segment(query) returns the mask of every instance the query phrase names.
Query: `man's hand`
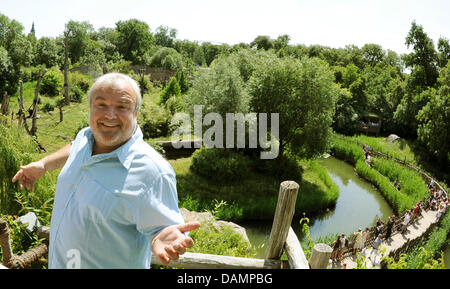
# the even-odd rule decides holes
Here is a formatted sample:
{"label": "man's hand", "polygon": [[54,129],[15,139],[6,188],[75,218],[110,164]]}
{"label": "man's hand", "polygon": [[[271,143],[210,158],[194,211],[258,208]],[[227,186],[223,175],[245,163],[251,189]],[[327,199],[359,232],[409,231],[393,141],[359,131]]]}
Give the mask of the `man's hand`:
{"label": "man's hand", "polygon": [[191,248],[194,243],[192,238],[186,236],[184,232],[190,231],[200,228],[200,222],[188,222],[190,223],[169,226],[164,229],[153,238],[152,243],[152,250],[153,254],[159,258],[163,264],[168,264],[172,260],[178,260],[180,254],[184,254],[187,248]]}
{"label": "man's hand", "polygon": [[34,184],[36,180],[43,176],[45,174],[46,170],[45,166],[42,160],[35,162],[33,162],[25,166],[20,166],[20,169],[15,175],[12,179],[12,182],[17,182],[15,181],[19,180],[20,189],[23,191],[24,187],[29,190],[34,190],[35,188]]}

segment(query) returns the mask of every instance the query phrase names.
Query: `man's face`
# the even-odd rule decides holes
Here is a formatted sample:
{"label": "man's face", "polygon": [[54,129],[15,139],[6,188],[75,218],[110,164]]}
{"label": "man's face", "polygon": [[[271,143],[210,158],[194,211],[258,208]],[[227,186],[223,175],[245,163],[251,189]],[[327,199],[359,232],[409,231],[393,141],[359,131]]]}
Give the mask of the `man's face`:
{"label": "man's face", "polygon": [[132,136],[137,125],[136,96],[131,86],[121,79],[113,85],[108,85],[104,83],[100,83],[97,88],[93,91],[91,99],[89,124],[95,138],[94,153],[105,153],[113,151],[129,140]]}

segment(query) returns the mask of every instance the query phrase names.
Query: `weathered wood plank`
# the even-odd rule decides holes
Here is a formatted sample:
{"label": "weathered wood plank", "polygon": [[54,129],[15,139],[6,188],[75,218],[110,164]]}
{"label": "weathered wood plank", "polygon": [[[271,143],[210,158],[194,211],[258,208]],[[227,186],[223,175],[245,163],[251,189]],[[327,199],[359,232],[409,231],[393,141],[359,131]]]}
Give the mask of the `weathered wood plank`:
{"label": "weathered wood plank", "polygon": [[265,259],[280,259],[285,242],[287,237],[294,213],[299,186],[295,181],[285,181],[281,183],[280,188],[277,205],[271,232],[265,254]]}
{"label": "weathered wood plank", "polygon": [[332,252],[332,248],[329,245],[321,243],[317,243],[313,248],[310,258],[309,263],[311,267],[311,269],[326,269],[328,265]]}
{"label": "weathered wood plank", "polygon": [[309,269],[309,266],[308,261],[305,256],[300,243],[292,227],[290,227],[289,230],[285,245],[285,251],[288,258],[290,269]]}
{"label": "weathered wood plank", "polygon": [[179,259],[175,261],[171,261],[168,265],[164,265],[156,256],[152,255],[152,264],[160,265],[178,268],[195,269],[279,269],[286,268],[289,266],[286,261],[276,260],[258,259],[239,257],[217,255],[198,253],[192,253],[188,252],[179,256]]}

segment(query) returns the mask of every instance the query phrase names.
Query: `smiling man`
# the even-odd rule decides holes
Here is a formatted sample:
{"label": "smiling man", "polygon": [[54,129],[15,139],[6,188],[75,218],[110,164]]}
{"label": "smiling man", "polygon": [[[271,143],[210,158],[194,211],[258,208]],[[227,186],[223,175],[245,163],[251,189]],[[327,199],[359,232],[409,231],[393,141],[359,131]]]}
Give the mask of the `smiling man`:
{"label": "smiling man", "polygon": [[185,224],[178,208],[175,173],[169,163],[144,141],[142,133],[137,123],[137,117],[141,102],[141,95],[137,83],[125,74],[111,73],[101,76],[92,86],[89,93],[90,112],[89,127],[82,129],[72,143],[38,161],[21,167],[12,181],[19,181],[20,188],[33,189],[35,181],[49,170],[62,168],[58,179],[51,222],[49,253],[49,268],[149,268],[152,252],[165,264],[177,259],[186,249],[193,246],[193,240],[183,233],[199,228],[199,223],[195,222]]}

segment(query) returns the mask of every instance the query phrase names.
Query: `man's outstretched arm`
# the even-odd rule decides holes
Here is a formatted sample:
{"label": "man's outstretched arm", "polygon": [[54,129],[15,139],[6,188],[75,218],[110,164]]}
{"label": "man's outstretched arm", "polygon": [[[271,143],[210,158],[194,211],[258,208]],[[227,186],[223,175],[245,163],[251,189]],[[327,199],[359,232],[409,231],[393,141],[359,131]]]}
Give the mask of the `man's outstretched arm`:
{"label": "man's outstretched arm", "polygon": [[20,189],[34,190],[34,185],[35,181],[44,175],[46,171],[62,168],[67,160],[70,152],[71,144],[68,144],[56,152],[46,156],[39,161],[33,162],[24,166],[20,166],[19,170],[12,179],[12,182],[19,180]]}

